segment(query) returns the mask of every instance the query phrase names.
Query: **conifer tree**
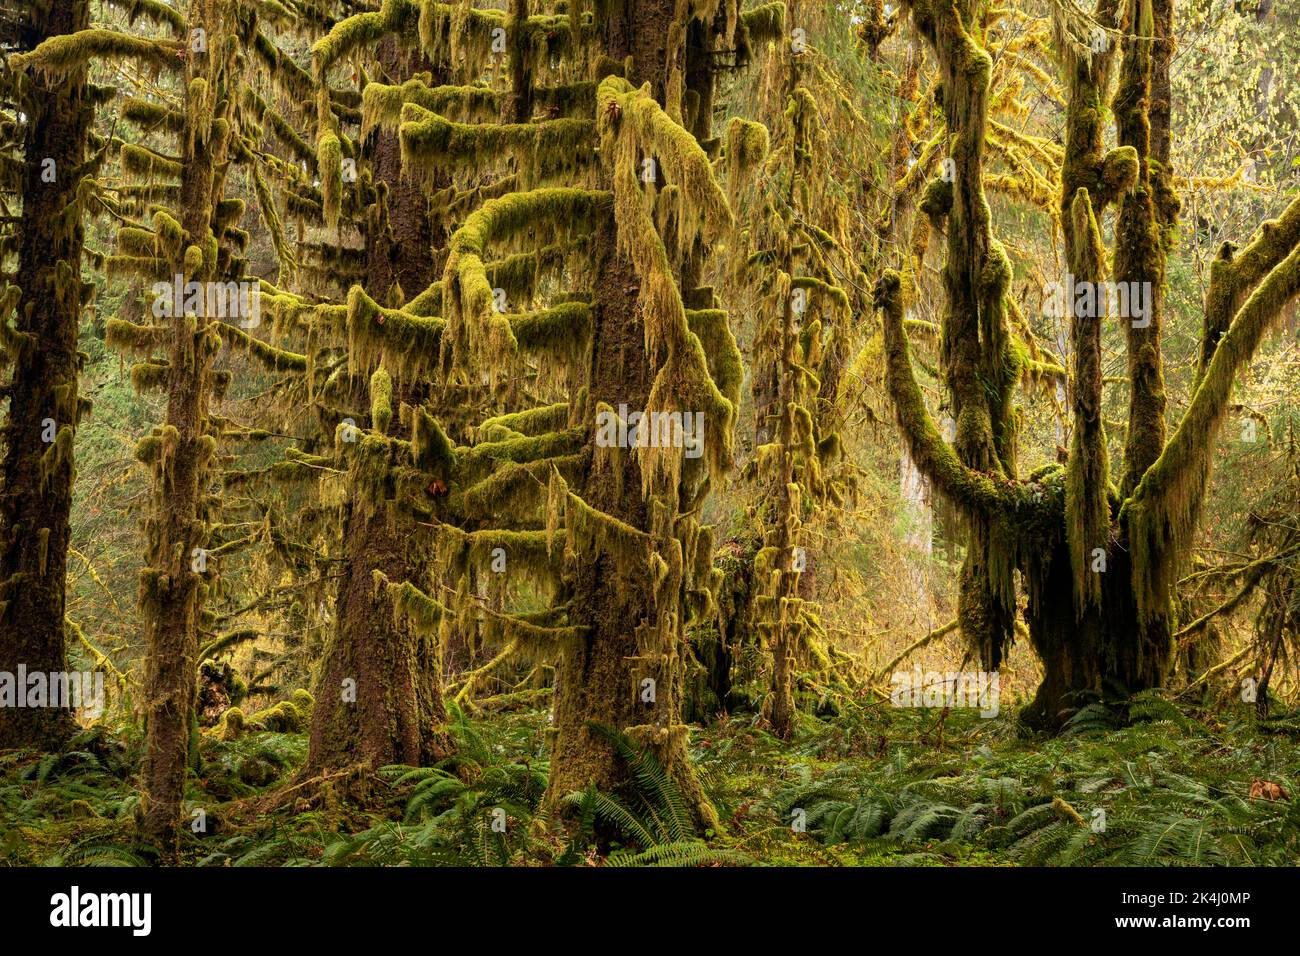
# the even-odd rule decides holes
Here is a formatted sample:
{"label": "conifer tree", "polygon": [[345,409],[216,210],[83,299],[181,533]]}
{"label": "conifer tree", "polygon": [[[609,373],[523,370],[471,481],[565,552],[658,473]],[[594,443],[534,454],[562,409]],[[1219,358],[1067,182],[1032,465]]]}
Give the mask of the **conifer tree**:
{"label": "conifer tree", "polygon": [[[227,338],[244,336],[257,320],[241,250],[249,235],[239,228],[246,204],[225,194],[233,164],[249,159],[247,140],[258,116],[245,106],[246,70],[252,66],[292,84],[294,68],[264,29],[257,5],[243,0],[194,0],[182,5],[132,2],[130,12],[155,26],[158,35],[90,28],[40,45],[28,58],[35,70],[51,78],[71,75],[95,61],[131,61],[166,80],[158,96],[133,95],[123,107],[123,117],[153,135],[153,144],[122,144],[119,161],[125,178],[116,253],[105,260],[109,274],[138,277],[151,292],[144,324],[116,321],[108,328],[109,344],[146,357],[131,369],[137,390],[160,390],[166,395],[166,420],[137,444],[136,457],[151,470],[154,488],[145,521],[146,567],[141,571],[140,600],[147,650],[141,706],[146,732],[140,824],[145,837],[168,856],[176,852],[186,774],[197,757],[195,700],[200,631],[213,621],[207,603],[216,571],[212,544],[220,513],[217,455],[221,426],[212,416],[211,402],[228,382],[229,373],[216,371],[213,360]],[[278,12],[286,22],[316,20],[313,4],[295,4]]]}
{"label": "conifer tree", "polygon": [[[442,569],[461,583],[445,598],[405,582],[387,582],[402,609],[428,631],[460,613],[480,616],[504,657],[554,661],[557,670],[550,805],[591,784],[616,791],[628,777],[599,728],[616,728],[655,750],[702,823],[714,819],[688,765],[680,713],[681,633],[688,610],[701,611],[710,602],[711,536],[697,518],[710,478],[727,470],[739,383],[739,358],[724,315],[706,290],[694,291],[699,243],[724,234],[732,216],[706,153],[690,130],[709,128],[697,111],[712,100],[712,56],[734,57],[750,40],[745,22],[722,8],[686,13],[653,2],[592,11],[475,10],[393,0],[373,14],[341,25],[317,51],[318,63],[412,23],[430,60],[450,50],[453,65],[470,77],[496,76],[501,84],[436,84],[430,75],[365,91],[367,122],[398,124],[405,167],[430,184],[443,169],[454,181],[434,197],[465,212],[450,240],[443,277],[404,308],[383,307],[358,288],[349,297],[351,355],[368,373],[382,364],[410,376],[428,372],[445,389],[487,388],[496,412],[456,446],[443,519],[434,522]],[[510,569],[553,593],[552,609],[542,614],[495,610],[478,601],[469,574],[482,572],[495,554]],[[621,447],[631,410],[670,424],[643,447]],[[688,457],[682,430],[670,431],[691,410],[704,415],[705,430]],[[708,40],[702,48],[686,44],[691,32]],[[440,301],[441,317],[427,315],[429,301]]]}
{"label": "conifer tree", "polygon": [[[0,4],[0,43],[16,53],[0,71],[0,102],[6,133],[3,191],[9,209],[20,210],[3,232],[0,257],[4,291],[0,292],[0,341],[10,373],[2,393],[9,403],[0,474],[0,633],[0,672],[65,672],[65,574],[74,473],[73,446],[75,432],[87,405],[78,392],[78,323],[95,287],[82,279],[84,215],[95,200],[94,175],[98,157],[88,151],[94,111],[109,93],[89,83],[84,65],[58,76],[30,68],[26,57],[40,44],[61,42],[89,25],[89,4],[83,0]],[[0,748],[23,746],[55,750],[76,729],[68,706],[14,707],[11,703],[0,709]]]}
{"label": "conifer tree", "polygon": [[[829,646],[820,615],[810,597],[816,520],[845,505],[853,481],[840,461],[838,389],[844,366],[852,351],[852,313],[870,308],[865,295],[868,284],[851,252],[847,209],[852,200],[834,187],[827,166],[815,159],[828,151],[827,112],[852,106],[836,102],[836,91],[824,86],[826,73],[804,33],[795,41],[771,45],[764,71],[776,109],[770,156],[767,127],[733,118],[726,136],[728,184],[734,195],[754,179],[758,202],[749,207],[737,278],[759,288],[761,316],[754,345],[755,474],[766,501],[755,513],[763,544],[754,556],[751,606],[743,609],[771,655],[770,688],[763,708],[775,735],[787,739],[794,733],[796,667],[841,687],[850,670],[847,657]],[[802,24],[797,5],[790,8],[791,24]]]}

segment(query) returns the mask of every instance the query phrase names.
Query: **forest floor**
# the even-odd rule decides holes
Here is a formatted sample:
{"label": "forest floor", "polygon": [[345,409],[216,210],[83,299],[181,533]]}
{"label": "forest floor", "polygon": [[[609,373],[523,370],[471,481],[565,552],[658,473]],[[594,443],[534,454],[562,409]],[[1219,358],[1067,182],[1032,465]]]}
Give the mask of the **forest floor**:
{"label": "forest floor", "polygon": [[[1295,866],[1300,856],[1300,714],[1259,723],[1249,707],[1204,712],[1148,695],[1130,704],[1125,715],[1097,704],[1081,713],[1064,735],[1050,739],[1024,735],[1010,710],[990,720],[968,712],[848,705],[826,720],[805,715],[796,738],[783,743],[763,731],[754,717],[730,718],[692,733],[693,756],[724,827],[699,839],[674,823],[671,802],[651,771],[620,801],[595,794],[574,801],[581,821],[604,820],[626,835],[624,847],[604,841],[598,850],[589,825],[565,835],[536,816],[546,780],[545,709],[453,720],[457,754],[436,768],[387,767],[371,778],[371,797],[362,804],[341,798],[327,785],[310,804],[286,791],[307,752],[304,734],[256,733],[228,742],[203,735],[200,768],[186,797],[192,823],[182,843],[187,865],[578,865],[668,863],[804,865],[1234,864]],[[133,837],[139,737],[96,727],[63,755],[0,754],[0,865],[142,865],[151,861]]]}

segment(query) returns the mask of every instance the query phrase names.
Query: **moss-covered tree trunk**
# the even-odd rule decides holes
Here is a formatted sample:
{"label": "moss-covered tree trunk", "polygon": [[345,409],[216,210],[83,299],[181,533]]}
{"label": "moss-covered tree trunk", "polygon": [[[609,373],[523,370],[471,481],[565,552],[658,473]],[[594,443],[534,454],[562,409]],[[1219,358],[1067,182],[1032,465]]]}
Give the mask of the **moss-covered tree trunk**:
{"label": "moss-covered tree trunk", "polygon": [[440,686],[440,665],[436,636],[422,637],[407,621],[398,622],[389,593],[376,571],[393,581],[418,580],[421,570],[410,546],[410,527],[403,529],[381,502],[370,513],[360,504],[352,505],[344,527],[346,538],[344,567],[336,609],[336,628],[327,644],[315,687],[315,700],[305,777],[349,767],[373,768],[398,763],[425,767],[446,755],[445,740],[439,730],[446,717]]}
{"label": "moss-covered tree trunk", "polygon": [[[944,200],[948,219],[946,256],[942,276],[946,299],[942,320],[941,351],[956,426],[954,448],[963,465],[982,472],[1008,476],[1015,475],[1015,422],[1009,402],[1019,371],[1008,332],[1003,295],[1010,280],[1009,263],[992,236],[990,211],[984,192],[983,173],[991,60],[973,35],[977,5],[961,1],[950,11],[938,2],[913,3],[914,20],[936,53],[942,82],[942,105],[950,142],[951,183]],[[967,550],[959,576],[958,615],[964,637],[988,671],[997,670],[1013,631],[1015,612],[1011,562],[1003,543],[983,515],[967,512]]]}
{"label": "moss-covered tree trunk", "polygon": [[[365,766],[372,769],[387,764],[429,765],[448,753],[448,740],[439,728],[445,723],[446,711],[441,690],[442,664],[436,635],[425,636],[394,613],[393,602],[383,582],[422,581],[424,569],[412,519],[401,507],[363,498],[371,491],[353,485],[349,489],[335,627],[317,674],[313,715],[305,777],[345,767]],[[446,233],[429,211],[428,200],[415,177],[403,174],[400,145],[396,131],[381,127],[366,146],[379,195],[369,214],[365,240],[367,290],[384,299],[425,289],[434,273],[434,249],[445,247]],[[419,60],[398,49],[391,37],[380,48],[380,64],[395,78],[414,72]]]}
{"label": "moss-covered tree trunk", "polygon": [[[671,725],[669,740],[661,747],[661,761],[681,780],[694,781],[686,762],[684,740],[674,726],[679,724],[680,676],[669,662],[643,659],[641,629],[651,629],[652,585],[642,566],[623,567],[609,554],[600,554],[595,560],[582,562],[572,585],[571,622],[590,629],[577,652],[564,655],[557,666],[554,729],[548,799],[552,803],[591,784],[611,793],[625,785],[627,773],[607,740],[591,730],[592,723],[621,730],[664,722]],[[597,267],[595,326],[590,392],[592,408],[600,401],[612,407],[646,408],[652,376],[645,350],[645,333],[637,296],[639,281],[630,261],[618,253],[617,237],[612,222],[596,243],[603,252]],[[649,523],[636,457],[626,451],[619,457],[622,472],[618,479],[589,465],[579,493],[587,503],[633,527],[644,530]]]}
{"label": "moss-covered tree trunk", "polygon": [[[1068,265],[1076,283],[1100,284],[1106,280],[1106,262],[1098,221],[1105,207],[1116,206],[1116,245],[1112,275],[1121,288],[1146,288],[1144,315],[1119,314],[1128,345],[1129,421],[1118,500],[1111,491],[1102,410],[1101,326],[1112,319],[1100,304],[1093,314],[1076,315],[1071,309],[1073,429],[1066,481],[1066,527],[1059,548],[1041,565],[1038,579],[1032,582],[1028,619],[1031,637],[1044,667],[1044,680],[1024,717],[1032,726],[1056,729],[1082,692],[1101,692],[1105,685],[1134,692],[1160,686],[1167,674],[1171,650],[1169,609],[1146,615],[1140,614],[1126,524],[1117,521],[1120,501],[1131,493],[1165,447],[1166,431],[1161,341],[1166,232],[1178,209],[1169,181],[1168,78],[1171,4],[1161,0],[1158,26],[1142,11],[1123,42],[1120,78],[1113,105],[1120,147],[1103,156],[1103,97],[1113,49],[1064,59],[1070,91],[1066,157],[1062,175],[1062,211]],[[1162,124],[1151,122],[1151,92],[1162,85],[1166,88]],[[1114,25],[1120,12],[1114,0],[1102,0],[1097,9],[1098,22]],[[1074,568],[1069,601],[1060,567],[1067,562]]]}
{"label": "moss-covered tree trunk", "polygon": [[[607,740],[592,731],[592,723],[630,733],[639,744],[649,745],[694,808],[701,823],[716,824],[716,818],[690,766],[681,716],[682,678],[680,656],[670,652],[647,654],[647,634],[656,627],[654,589],[648,569],[640,562],[620,562],[604,552],[594,560],[581,562],[572,585],[571,623],[586,629],[579,648],[562,656],[557,667],[551,766],[546,803],[554,808],[568,794],[592,785],[611,793],[623,789],[629,774]],[[594,276],[594,329],[587,409],[594,421],[596,405],[647,409],[658,356],[648,355],[645,319],[638,297],[643,279],[623,252],[612,221],[594,241],[599,256]],[[612,61],[629,63],[627,78],[635,87],[650,82],[654,98],[662,105],[671,68],[681,69],[680,53],[669,43],[677,10],[672,0],[630,0],[619,7],[609,8],[600,21],[602,53]],[[626,449],[617,458],[621,474],[617,478],[598,468],[593,449],[577,492],[592,507],[642,532],[650,529],[651,517],[636,456]]]}
{"label": "moss-covered tree trunk", "polygon": [[[1225,244],[1212,266],[1205,302],[1204,338],[1196,386],[1184,417],[1167,440],[1159,330],[1165,251],[1178,206],[1170,169],[1168,82],[1172,21],[1171,0],[1143,0],[1127,6],[1101,0],[1096,20],[1119,27],[1110,40],[1122,39],[1122,72],[1113,104],[1120,147],[1102,155],[1106,55],[1066,19],[1058,23],[1058,40],[1070,90],[1061,210],[1066,229],[1067,263],[1077,282],[1097,282],[1106,270],[1098,216],[1111,203],[1117,207],[1113,276],[1139,307],[1121,315],[1128,346],[1129,424],[1121,482],[1110,486],[1101,418],[1100,324],[1111,317],[1100,290],[1070,303],[1074,432],[1066,469],[1051,465],[1020,481],[1005,458],[1001,467],[977,466],[960,449],[973,423],[959,415],[955,450],[940,436],[912,374],[903,321],[901,277],[890,270],[877,285],[876,302],[883,309],[889,383],[900,425],[918,466],[960,510],[1001,545],[1000,566],[968,566],[989,584],[1018,568],[1028,593],[1027,622],[1046,673],[1038,694],[1024,716],[1037,727],[1059,728],[1078,691],[1102,692],[1109,682],[1131,692],[1159,686],[1168,672],[1175,586],[1190,549],[1209,480],[1216,437],[1226,417],[1233,381],[1285,307],[1300,291],[1300,201],[1293,202],[1279,219],[1263,224],[1243,250]],[[913,2],[913,18],[940,56],[973,67],[980,61],[959,10]],[[954,241],[980,182],[962,175],[970,154],[958,139],[951,203],[944,186],[934,183],[926,204],[949,217],[949,258],[944,275],[953,273]],[[987,362],[1004,352],[999,334],[952,342],[952,314],[945,312],[945,375],[950,384],[969,363],[985,362],[985,382],[996,381]],[[979,71],[945,69],[944,105],[972,102],[953,90]],[[994,309],[1006,289],[987,271],[979,279]],[[998,455],[1014,433],[993,431]],[[1004,361],[1012,385],[1019,370]],[[959,290],[947,282],[950,304]]]}
{"label": "moss-covered tree trunk", "polygon": [[[795,720],[794,674],[796,651],[788,607],[798,584],[798,573],[791,570],[795,537],[792,528],[797,519],[795,494],[803,495],[795,485],[794,454],[792,446],[795,439],[795,387],[794,316],[789,295],[784,303],[780,339],[781,399],[779,408],[781,453],[779,483],[776,489],[775,538],[777,561],[781,562],[781,574],[772,605],[772,676],[769,696],[765,710],[774,735],[787,741],[793,735]],[[794,270],[788,259],[783,266],[788,275]]]}
{"label": "moss-covered tree trunk", "polygon": [[[30,85],[19,101],[28,119],[24,125],[21,217],[18,226],[17,302],[13,333],[5,333],[13,370],[5,390],[9,411],[0,470],[0,671],[58,672],[67,670],[64,627],[65,573],[74,468],[73,438],[79,419],[77,336],[84,300],[80,271],[84,232],[75,191],[83,174],[88,131],[93,115],[84,68],[61,80],[32,75],[20,81]],[[0,708],[0,747],[57,748],[76,728],[69,708]],[[33,47],[45,39],[86,29],[90,6],[83,0],[59,3],[31,5],[22,32]],[[0,324],[9,322],[9,314],[0,314]]]}
{"label": "moss-covered tree trunk", "polygon": [[[146,566],[141,573],[141,605],[147,652],[141,706],[147,731],[141,773],[144,792],[141,827],[144,837],[170,856],[178,851],[185,782],[197,730],[195,710],[200,620],[208,589],[207,545],[212,507],[210,466],[215,447],[207,419],[213,384],[212,358],[221,341],[212,337],[206,315],[175,314],[169,320],[166,419],[150,457],[153,468],[152,504],[145,522],[147,543]],[[186,284],[214,282],[218,273],[218,243],[213,230],[213,215],[223,179],[230,135],[229,60],[218,55],[226,22],[209,4],[193,2],[188,13],[191,36],[204,36],[206,42],[189,47],[183,73],[188,119],[183,137],[178,211],[185,255],[173,265]]]}

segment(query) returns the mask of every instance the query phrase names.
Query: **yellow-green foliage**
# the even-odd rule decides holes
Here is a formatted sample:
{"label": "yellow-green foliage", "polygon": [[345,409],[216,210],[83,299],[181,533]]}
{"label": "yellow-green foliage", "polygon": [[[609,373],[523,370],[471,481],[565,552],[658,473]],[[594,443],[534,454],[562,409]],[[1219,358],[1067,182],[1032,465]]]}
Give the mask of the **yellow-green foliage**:
{"label": "yellow-green foliage", "polygon": [[206,732],[217,739],[229,741],[237,739],[250,732],[303,733],[309,729],[315,701],[307,690],[299,689],[292,694],[290,699],[281,701],[270,707],[246,717],[239,707],[227,708],[218,723]]}
{"label": "yellow-green foliage", "polygon": [[1294,200],[1280,221],[1265,222],[1249,247],[1245,276],[1259,280],[1241,305],[1206,368],[1187,411],[1158,459],[1150,466],[1125,505],[1120,519],[1127,522],[1134,570],[1134,589],[1143,618],[1166,616],[1179,570],[1180,556],[1189,548],[1209,478],[1217,436],[1228,411],[1228,402],[1237,372],[1249,362],[1263,337],[1287,306],[1300,292],[1300,246],[1293,237],[1294,224],[1300,216],[1300,200]]}
{"label": "yellow-green foliage", "polygon": [[763,124],[747,121],[740,117],[734,117],[729,121],[726,131],[726,145],[725,154],[728,197],[732,206],[736,206],[739,198],[751,185],[762,168],[769,149],[769,136],[767,128]]}
{"label": "yellow-green foliage", "polygon": [[346,318],[349,343],[349,366],[359,372],[370,371],[382,361],[402,378],[413,380],[436,366],[440,352],[445,322],[442,318],[416,314],[408,309],[387,309],[380,306],[359,286],[354,286],[349,293]]}
{"label": "yellow-green foliage", "polygon": [[560,173],[564,181],[574,181],[573,173],[586,155],[591,156],[593,126],[589,120],[564,118],[524,124],[463,124],[450,121],[409,100],[402,108],[400,131],[403,161],[409,168],[427,170],[449,166],[456,169],[470,167],[480,170],[494,160],[510,159],[522,186],[526,187]]}
{"label": "yellow-green foliage", "polygon": [[413,78],[399,85],[388,85],[376,82],[368,83],[363,91],[363,120],[361,138],[363,143],[375,127],[396,130],[401,123],[404,104],[413,103],[429,112],[459,123],[478,122],[492,122],[502,111],[503,94],[485,86],[431,86],[422,78]]}
{"label": "yellow-green foliage", "polygon": [[324,217],[326,225],[332,229],[337,229],[341,213],[343,196],[342,161],[342,149],[338,134],[333,129],[325,129],[320,134],[317,146],[317,158],[320,175]]}
{"label": "yellow-green foliage", "polygon": [[284,371],[305,372],[308,367],[308,356],[278,348],[262,340],[255,338],[236,326],[229,323],[216,323],[215,328],[227,344],[243,350],[270,369],[276,371]]}

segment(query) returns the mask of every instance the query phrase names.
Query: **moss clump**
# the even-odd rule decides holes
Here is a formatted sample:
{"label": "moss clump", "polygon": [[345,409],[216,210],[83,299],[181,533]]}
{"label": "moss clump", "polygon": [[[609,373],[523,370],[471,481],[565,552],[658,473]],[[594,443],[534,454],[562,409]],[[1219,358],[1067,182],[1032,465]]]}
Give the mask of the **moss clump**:
{"label": "moss clump", "polygon": [[386,433],[393,416],[393,384],[391,375],[381,366],[373,374],[370,380],[369,389],[371,404],[371,419],[373,427],[382,434]]}

